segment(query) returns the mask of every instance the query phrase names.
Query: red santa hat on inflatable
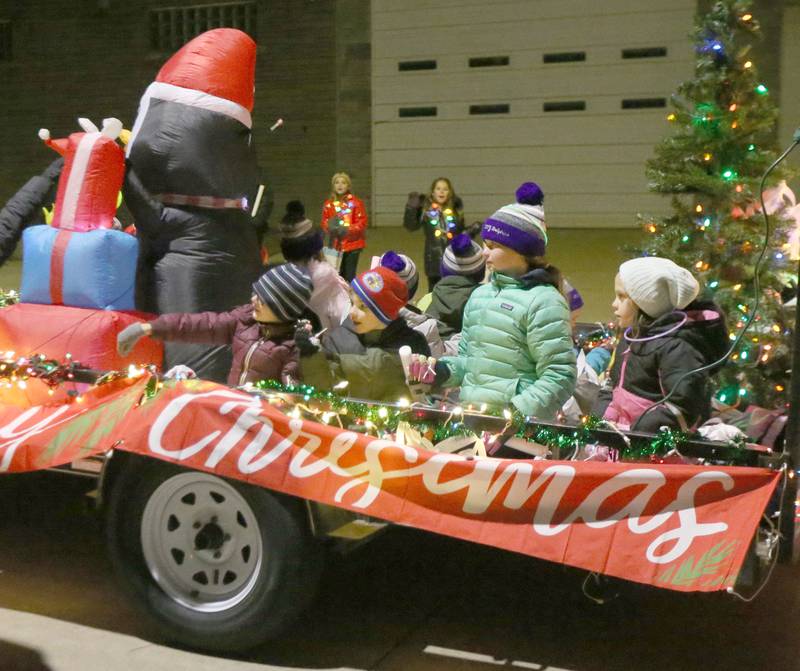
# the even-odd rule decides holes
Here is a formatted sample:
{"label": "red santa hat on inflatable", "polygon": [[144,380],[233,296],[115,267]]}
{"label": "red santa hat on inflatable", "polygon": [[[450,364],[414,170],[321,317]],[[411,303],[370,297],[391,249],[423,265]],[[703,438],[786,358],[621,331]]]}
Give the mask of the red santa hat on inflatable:
{"label": "red santa hat on inflatable", "polygon": [[126,152],[146,186],[157,194],[162,201],[178,205],[191,205],[216,208],[239,207],[237,196],[250,187],[256,165],[255,154],[250,142],[254,96],[256,44],[246,33],[235,29],[221,28],[205,32],[187,43],[165,63],[142,97]]}
{"label": "red santa hat on inflatable", "polygon": [[78,231],[87,231],[99,228],[111,228],[117,207],[118,194],[121,188],[125,170],[123,149],[115,142],[122,129],[122,123],[116,118],[104,119],[102,131],[86,117],[77,120],[85,132],[73,133],[67,138],[52,140],[48,129],[40,129],[39,136],[47,145],[66,158],[59,181],[52,225],[57,228]]}

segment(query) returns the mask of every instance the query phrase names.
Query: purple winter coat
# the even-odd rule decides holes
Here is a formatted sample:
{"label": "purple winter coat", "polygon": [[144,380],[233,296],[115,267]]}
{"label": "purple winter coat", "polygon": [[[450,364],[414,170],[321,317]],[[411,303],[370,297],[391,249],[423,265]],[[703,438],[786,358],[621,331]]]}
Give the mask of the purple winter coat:
{"label": "purple winter coat", "polygon": [[228,385],[235,386],[264,379],[274,379],[286,384],[290,379],[299,380],[299,352],[293,340],[294,324],[271,324],[259,323],[254,319],[252,306],[247,303],[228,312],[174,313],[163,314],[151,322],[153,336],[161,339],[215,345],[232,345],[233,360],[227,381]]}

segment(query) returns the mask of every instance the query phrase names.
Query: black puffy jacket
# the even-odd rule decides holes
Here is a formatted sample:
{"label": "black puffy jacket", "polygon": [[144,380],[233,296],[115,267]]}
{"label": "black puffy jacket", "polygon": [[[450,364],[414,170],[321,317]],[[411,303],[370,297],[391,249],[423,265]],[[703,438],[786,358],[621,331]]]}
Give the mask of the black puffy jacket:
{"label": "black puffy jacket", "polygon": [[[688,372],[716,361],[726,352],[729,346],[728,332],[724,316],[720,308],[711,301],[695,300],[682,312],[676,311],[643,325],[635,339],[656,338],[639,342],[622,339],[616,350],[608,384],[601,391],[592,414],[602,416],[612,400],[613,390],[619,386],[623,364],[627,356],[623,387],[626,391],[655,403],[676,387],[675,391],[665,404],[660,404],[643,414],[631,427],[637,430],[655,432],[662,426],[681,428],[677,412],[681,413],[687,426],[692,426],[707,419],[710,414],[712,393],[708,379],[718,368],[682,377]],[[686,313],[686,323],[674,330]]]}
{"label": "black puffy jacket", "polygon": [[[428,277],[441,277],[440,267],[444,252],[450,241],[445,233],[436,237],[436,233],[441,227],[431,226],[431,220],[428,214],[431,206],[430,198],[426,198],[421,204],[409,202],[404,211],[403,226],[410,231],[415,231],[423,227],[425,236],[424,258],[425,272]],[[453,208],[453,215],[455,219],[455,228],[452,232],[453,237],[464,231],[464,225],[463,204],[460,198],[456,197]]]}

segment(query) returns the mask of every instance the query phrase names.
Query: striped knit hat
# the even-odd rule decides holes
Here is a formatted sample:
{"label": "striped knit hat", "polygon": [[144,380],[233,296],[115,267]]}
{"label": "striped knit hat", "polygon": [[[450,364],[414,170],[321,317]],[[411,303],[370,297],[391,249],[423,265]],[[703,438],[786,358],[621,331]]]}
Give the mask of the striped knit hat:
{"label": "striped knit hat", "polygon": [[545,223],[545,213],[541,203],[544,197],[539,186],[532,182],[522,184],[516,194],[518,202],[502,207],[485,221],[481,233],[484,240],[490,240],[510,248],[525,256],[544,256],[548,242]]}
{"label": "striped knit hat", "polygon": [[379,265],[373,269],[363,272],[351,281],[351,286],[367,308],[372,311],[379,320],[387,325],[397,318],[400,310],[408,302],[408,291],[406,283],[393,271],[388,268]]}
{"label": "striped knit hat", "polygon": [[408,300],[411,300],[417,290],[419,281],[419,275],[415,264],[411,258],[406,255],[390,250],[383,254],[380,258],[379,265],[388,268],[396,273],[406,284],[408,288]]}
{"label": "striped knit hat", "polygon": [[485,269],[485,259],[481,247],[471,239],[468,234],[463,233],[456,236],[445,250],[441,264],[440,270],[442,277],[450,275],[461,275],[465,276],[482,275]]}
{"label": "striped knit hat", "polygon": [[313,289],[312,281],[306,270],[290,262],[271,269],[266,272],[252,285],[252,289],[260,300],[275,313],[278,318],[285,322],[290,322],[300,317],[307,308]]}

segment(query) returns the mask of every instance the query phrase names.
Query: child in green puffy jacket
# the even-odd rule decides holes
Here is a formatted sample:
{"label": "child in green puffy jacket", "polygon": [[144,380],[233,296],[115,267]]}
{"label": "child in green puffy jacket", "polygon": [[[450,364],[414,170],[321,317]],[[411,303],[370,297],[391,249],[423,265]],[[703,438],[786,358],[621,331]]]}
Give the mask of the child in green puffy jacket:
{"label": "child in green puffy jacket", "polygon": [[535,184],[527,181],[516,191],[517,202],[502,208],[485,221],[481,234],[486,244],[484,252],[491,275],[488,283],[479,287],[471,294],[464,311],[462,336],[458,357],[444,357],[437,365],[436,386],[461,387],[460,397],[462,405],[487,406],[495,409],[514,408],[525,415],[551,420],[573,392],[576,379],[576,358],[573,348],[568,305],[560,292],[560,272],[544,260],[547,242],[541,189]]}

